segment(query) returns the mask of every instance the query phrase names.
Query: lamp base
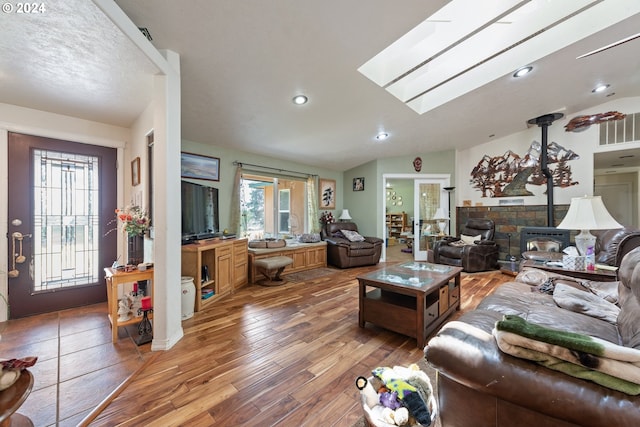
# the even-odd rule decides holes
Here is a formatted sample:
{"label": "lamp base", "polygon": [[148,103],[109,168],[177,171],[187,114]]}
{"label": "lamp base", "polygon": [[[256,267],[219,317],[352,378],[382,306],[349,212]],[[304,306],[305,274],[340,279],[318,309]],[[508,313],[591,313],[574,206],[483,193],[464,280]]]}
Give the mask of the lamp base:
{"label": "lamp base", "polygon": [[579,234],[575,236],[575,243],[578,250],[581,256],[586,256],[587,248],[591,247],[595,249],[596,237],[591,234],[589,230],[582,230]]}
{"label": "lamp base", "polygon": [[439,231],[439,235],[441,236],[445,235],[445,232],[447,223],[444,221],[440,221],[436,224],[438,224]]}

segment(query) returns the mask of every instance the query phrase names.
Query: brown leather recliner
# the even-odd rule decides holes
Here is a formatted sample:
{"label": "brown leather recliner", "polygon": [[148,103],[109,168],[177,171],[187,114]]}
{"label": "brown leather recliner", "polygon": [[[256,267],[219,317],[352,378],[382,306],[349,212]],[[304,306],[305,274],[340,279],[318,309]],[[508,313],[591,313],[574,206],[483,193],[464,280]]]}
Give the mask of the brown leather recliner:
{"label": "brown leather recliner", "polygon": [[348,240],[343,234],[341,230],[358,231],[357,225],[352,222],[338,222],[326,224],[323,228],[321,234],[322,239],[327,242],[327,260],[328,264],[341,268],[346,268],[369,265],[374,265],[378,263],[381,255],[383,240],[376,237],[369,237],[363,236],[365,240],[360,242]]}
{"label": "brown leather recliner", "polygon": [[480,236],[480,239],[473,242],[473,244],[464,244],[461,238],[447,236],[435,243],[433,251],[434,258],[434,262],[440,264],[444,264],[462,267],[464,272],[476,272],[494,269],[498,267],[499,250],[498,245],[493,241],[495,230],[495,225],[492,219],[475,219],[473,218],[468,220],[462,229],[459,235],[470,236]]}

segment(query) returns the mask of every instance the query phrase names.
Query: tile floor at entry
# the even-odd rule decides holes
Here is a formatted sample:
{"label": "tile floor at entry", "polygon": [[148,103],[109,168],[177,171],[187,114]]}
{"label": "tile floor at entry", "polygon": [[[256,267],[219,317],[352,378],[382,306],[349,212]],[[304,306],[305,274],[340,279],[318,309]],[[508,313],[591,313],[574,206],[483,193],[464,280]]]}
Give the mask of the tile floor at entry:
{"label": "tile floor at entry", "polygon": [[[34,376],[34,386],[30,395],[18,412],[29,417],[36,426],[75,426],[122,382],[139,367],[151,353],[150,344],[137,346],[131,336],[136,333],[134,326],[118,329],[119,338],[116,344],[111,343],[111,329],[107,316],[107,302],[100,304],[13,320],[0,324],[0,357],[7,359],[31,356],[39,356],[36,365],[30,369]],[[399,244],[387,248],[387,262],[410,261],[413,254],[400,251],[407,245]]]}
{"label": "tile floor at entry", "polygon": [[113,345],[111,338],[111,329],[107,316],[107,302],[89,306],[13,320],[0,324],[0,357],[7,359],[34,356],[38,357],[37,363],[30,369],[34,376],[33,390],[18,412],[29,417],[36,426],[75,426],[122,382],[142,365],[145,359],[151,355],[150,343],[138,347],[130,336],[138,331],[132,327],[119,327],[119,341]]}

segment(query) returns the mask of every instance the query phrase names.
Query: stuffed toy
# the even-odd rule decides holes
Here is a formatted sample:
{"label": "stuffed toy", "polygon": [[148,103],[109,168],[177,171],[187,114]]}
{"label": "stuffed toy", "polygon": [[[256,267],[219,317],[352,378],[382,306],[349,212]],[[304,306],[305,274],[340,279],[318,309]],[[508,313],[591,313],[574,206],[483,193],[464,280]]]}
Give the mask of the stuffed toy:
{"label": "stuffed toy", "polygon": [[[403,405],[407,408],[409,413],[423,426],[429,426],[431,423],[431,415],[423,397],[419,389],[429,390],[428,383],[428,376],[426,379],[427,383],[423,384],[424,378],[417,372],[421,372],[417,366],[408,368],[396,367],[392,369],[387,367],[379,367],[373,370],[372,374],[383,382],[386,388],[391,392],[395,392]],[[414,386],[410,382],[416,383],[419,387]],[[397,425],[403,425],[396,422],[393,423]]]}

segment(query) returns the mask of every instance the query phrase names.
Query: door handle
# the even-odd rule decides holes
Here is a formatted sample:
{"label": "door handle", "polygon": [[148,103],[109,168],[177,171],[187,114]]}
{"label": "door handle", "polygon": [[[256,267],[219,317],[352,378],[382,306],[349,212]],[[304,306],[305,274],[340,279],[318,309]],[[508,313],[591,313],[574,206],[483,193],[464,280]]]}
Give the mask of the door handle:
{"label": "door handle", "polygon": [[[25,262],[26,258],[23,253],[23,239],[26,237],[31,237],[31,234],[23,234],[20,232],[12,232],[12,269],[8,273],[8,278],[15,278],[19,277],[20,271],[16,268],[16,264],[20,264]],[[19,252],[16,252],[16,241],[18,242],[19,248]]]}

